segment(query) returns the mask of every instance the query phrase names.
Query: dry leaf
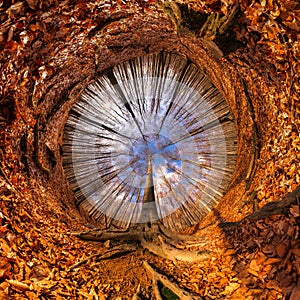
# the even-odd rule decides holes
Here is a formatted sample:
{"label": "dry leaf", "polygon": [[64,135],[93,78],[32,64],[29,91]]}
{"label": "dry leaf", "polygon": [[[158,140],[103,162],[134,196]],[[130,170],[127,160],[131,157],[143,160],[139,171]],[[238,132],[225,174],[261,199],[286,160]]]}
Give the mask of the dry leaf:
{"label": "dry leaf", "polygon": [[277,245],[275,249],[278,256],[281,257],[285,257],[288,252],[289,249],[287,245],[283,243],[281,243]]}
{"label": "dry leaf", "polygon": [[6,280],[11,286],[19,290],[25,292],[23,291],[28,291],[32,288],[29,285],[15,280]]}
{"label": "dry leaf", "polygon": [[300,298],[300,287],[299,285],[295,287],[292,292],[290,296],[289,300],[299,300]]}

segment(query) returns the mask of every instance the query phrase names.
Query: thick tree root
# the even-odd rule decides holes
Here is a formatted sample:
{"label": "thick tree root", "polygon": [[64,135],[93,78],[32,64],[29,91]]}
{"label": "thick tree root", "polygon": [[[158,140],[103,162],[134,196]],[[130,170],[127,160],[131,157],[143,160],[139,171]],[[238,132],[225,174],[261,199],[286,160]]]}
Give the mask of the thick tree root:
{"label": "thick tree root", "polygon": [[[70,271],[84,264],[96,259],[96,260],[109,258],[113,256],[136,250],[139,244],[145,249],[158,256],[164,259],[171,260],[175,264],[179,261],[189,263],[199,262],[207,260],[211,257],[211,252],[206,250],[200,251],[191,251],[187,250],[185,244],[187,243],[190,248],[193,242],[196,247],[202,246],[205,247],[205,242],[198,237],[197,238],[192,236],[179,234],[172,232],[161,223],[154,223],[149,225],[145,224],[139,224],[127,229],[114,231],[112,230],[102,230],[96,229],[83,232],[73,233],[73,235],[85,240],[99,241],[103,242],[109,240],[120,241],[129,240],[135,242],[135,243],[129,245],[125,244],[115,247],[109,251],[99,254],[93,255],[85,259],[70,267],[69,270]],[[172,282],[165,276],[158,273],[146,262],[144,262],[145,269],[151,273],[154,293],[157,300],[163,300],[159,290],[158,282],[162,283],[167,288],[174,292],[180,299],[201,299],[200,297],[194,296],[182,289],[176,284]],[[140,299],[140,291],[137,290],[132,299],[136,300]],[[179,247],[182,249],[177,249],[176,245]]]}
{"label": "thick tree root", "polygon": [[162,224],[160,224],[159,227],[160,231],[166,236],[173,240],[173,241],[180,242],[190,242],[203,241],[203,238],[200,236],[186,235],[173,232]]}
{"label": "thick tree root", "polygon": [[280,214],[284,214],[288,213],[288,209],[291,205],[296,204],[300,205],[299,204],[300,198],[300,187],[297,187],[294,191],[288,194],[280,201],[275,201],[267,204],[260,209],[256,211],[239,221],[235,222],[224,222],[219,224],[219,227],[224,228],[224,227],[235,226],[239,225],[239,224],[245,220],[256,220],[263,219],[272,215]]}
{"label": "thick tree root", "polygon": [[135,293],[132,298],[132,300],[141,300],[140,295],[140,291],[141,293],[140,288],[140,284],[139,284],[137,289]]}
{"label": "thick tree root", "polygon": [[106,230],[92,229],[94,230],[90,230],[82,232],[77,232],[71,233],[74,235],[84,240],[103,242],[110,240],[124,241],[125,240],[140,240],[144,235],[144,233],[137,230],[115,231]]}
{"label": "thick tree root", "polygon": [[158,236],[159,242],[160,240],[160,245],[151,242],[147,242],[144,238],[141,242],[142,247],[148,250],[154,254],[166,259],[171,260],[175,263],[178,261],[188,262],[190,263],[194,262],[198,262],[208,260],[211,256],[211,252],[206,250],[202,251],[194,251],[184,250],[178,249],[166,243],[165,242],[161,236]]}
{"label": "thick tree root", "polygon": [[123,246],[118,246],[111,249],[103,253],[98,253],[90,256],[69,267],[69,268],[67,271],[69,272],[87,263],[89,263],[92,261],[98,261],[106,259],[119,255],[124,254],[128,254],[126,253],[134,251],[136,250],[136,246],[134,245],[121,245]]}
{"label": "thick tree root", "polygon": [[[73,233],[73,235],[85,240],[97,241],[104,242],[108,240],[121,241],[125,240],[140,243],[143,248],[164,259],[172,260],[175,264],[178,261],[191,262],[189,263],[207,260],[211,257],[211,253],[205,250],[201,251],[194,251],[184,250],[186,247],[185,243],[190,243],[186,246],[191,247],[195,242],[195,245],[205,247],[205,241],[199,237],[194,237],[189,235],[185,235],[172,232],[160,223],[155,223],[148,226],[144,224],[140,224],[128,229],[115,231],[107,230],[101,230],[95,229],[83,232]],[[179,246],[182,249],[178,249]]]}
{"label": "thick tree root", "polygon": [[161,223],[154,223],[149,226],[143,224],[139,224],[131,228],[125,229],[116,230],[112,230],[94,229],[82,232],[77,232],[71,233],[74,235],[82,239],[87,240],[103,242],[107,240],[115,240],[119,241],[128,240],[136,240],[140,241],[143,239],[156,239],[160,235],[165,236],[166,238],[178,243],[181,242],[203,242],[203,239],[204,238],[190,235],[186,235],[173,232],[167,228]]}
{"label": "thick tree root", "polygon": [[143,264],[146,270],[151,274],[153,286],[154,293],[157,300],[161,300],[163,299],[158,286],[158,282],[160,282],[166,287],[176,294],[181,300],[201,300],[202,298],[198,296],[195,296],[179,287],[176,283],[172,282],[165,276],[155,271],[145,260]]}

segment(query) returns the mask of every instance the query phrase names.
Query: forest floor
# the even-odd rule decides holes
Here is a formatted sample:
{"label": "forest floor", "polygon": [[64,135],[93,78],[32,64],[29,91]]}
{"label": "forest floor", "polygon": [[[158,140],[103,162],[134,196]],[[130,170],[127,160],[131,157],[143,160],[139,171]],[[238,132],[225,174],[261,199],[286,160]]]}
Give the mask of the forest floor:
{"label": "forest floor", "polygon": [[[158,272],[165,275],[185,290],[189,291],[201,299],[280,299],[292,295],[289,299],[298,299],[300,291],[299,287],[300,265],[299,229],[300,218],[299,204],[290,205],[286,214],[275,215],[259,220],[244,220],[239,225],[222,228],[214,225],[214,237],[205,237],[219,242],[215,245],[211,244],[210,250],[195,246],[189,250],[209,250],[213,254],[207,261],[191,263],[167,260],[154,255],[141,247],[127,253],[117,253],[114,242],[95,242],[82,240],[74,236],[71,232],[89,230],[87,226],[76,224],[70,215],[66,216],[64,212],[42,187],[32,184],[36,194],[44,195],[43,202],[38,204],[30,192],[21,193],[1,179],[1,217],[0,237],[1,247],[0,270],[0,297],[4,299],[131,299],[140,284],[142,295],[148,299],[154,299],[151,275],[144,269],[143,262],[147,262]],[[201,235],[204,239],[205,235],[202,230]]]}
{"label": "forest floor", "polygon": [[[31,161],[29,178],[21,169],[18,155],[9,144],[21,136],[17,131],[22,127],[16,119],[6,131],[8,142],[1,135],[1,145],[5,151],[1,151],[0,194],[0,299],[131,299],[140,285],[141,293],[145,299],[154,299],[151,273],[145,270],[144,261],[148,262],[157,272],[165,275],[184,289],[193,293],[200,299],[286,299],[295,300],[300,299],[300,246],[299,242],[300,210],[299,196],[282,212],[256,220],[246,219],[235,225],[220,227],[216,223],[200,230],[197,226],[192,230],[194,235],[210,241],[204,250],[203,245],[190,247],[191,251],[210,251],[212,255],[207,261],[191,263],[163,259],[140,247],[131,252],[129,243],[127,253],[119,253],[116,242],[110,241],[103,242],[83,241],[72,233],[91,229],[88,224],[78,223],[78,214],[65,205],[43,181],[42,173]],[[288,7],[290,1],[279,7],[275,1],[257,1],[252,6],[240,1],[245,18],[241,27],[234,29],[238,38],[244,43],[244,47],[224,57],[233,65],[244,80],[256,113],[255,118],[260,130],[260,155],[256,162],[255,173],[248,190],[237,199],[241,204],[236,210],[236,218],[227,221],[238,221],[271,202],[280,200],[300,186],[299,121],[299,43],[295,41],[299,27],[294,11]],[[7,43],[12,54],[18,48],[18,43],[13,40]],[[6,10],[13,17],[18,5]],[[8,34],[14,35],[23,26],[16,26]],[[38,25],[30,24],[33,32],[40,32]],[[6,89],[11,92],[10,80],[4,78],[9,83]],[[265,11],[264,16],[258,15],[257,11]],[[27,78],[19,88],[25,88]],[[4,67],[10,72],[5,58]],[[228,207],[228,215],[234,216]]]}

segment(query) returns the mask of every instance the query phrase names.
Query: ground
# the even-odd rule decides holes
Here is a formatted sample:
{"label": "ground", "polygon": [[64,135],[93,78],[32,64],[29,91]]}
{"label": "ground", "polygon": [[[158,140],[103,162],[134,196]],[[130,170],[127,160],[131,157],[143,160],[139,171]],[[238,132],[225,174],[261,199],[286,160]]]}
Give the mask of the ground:
{"label": "ground", "polygon": [[[202,41],[199,28],[188,18],[202,18],[211,13],[226,15],[232,6],[228,1],[176,1],[182,16],[178,15],[177,8],[163,7],[161,2],[147,1],[113,3],[54,1],[46,4],[41,1],[6,1],[0,8],[2,28],[0,32],[1,68],[0,100],[1,110],[0,239],[1,243],[0,274],[0,296],[5,299],[131,299],[140,285],[142,295],[147,299],[154,299],[151,272],[145,270],[145,260],[158,272],[177,282],[179,286],[202,299],[298,299],[300,294],[299,197],[293,193],[294,200],[277,213],[257,219],[246,218],[270,202],[284,199],[299,187],[299,53],[299,18],[297,2],[257,1],[239,1],[238,24],[229,24],[224,17],[221,24],[227,24],[236,37],[219,35],[218,26],[210,26],[210,34]],[[63,175],[61,164],[62,129],[70,108],[84,87],[95,74],[108,66],[141,54],[158,51],[160,47],[176,51],[200,64],[235,109],[236,99],[241,99],[239,129],[240,141],[245,141],[231,187],[220,205],[201,222],[186,231],[206,242],[189,249],[193,251],[210,251],[211,255],[208,260],[194,263],[168,260],[158,257],[142,247],[105,259],[100,259],[103,252],[109,256],[119,243],[86,241],[77,237],[74,233],[90,230],[96,223],[81,216],[74,204],[74,198]],[[215,24],[216,16],[209,18],[211,24]],[[222,72],[211,72],[212,67]],[[201,60],[200,52],[207,62]]]}

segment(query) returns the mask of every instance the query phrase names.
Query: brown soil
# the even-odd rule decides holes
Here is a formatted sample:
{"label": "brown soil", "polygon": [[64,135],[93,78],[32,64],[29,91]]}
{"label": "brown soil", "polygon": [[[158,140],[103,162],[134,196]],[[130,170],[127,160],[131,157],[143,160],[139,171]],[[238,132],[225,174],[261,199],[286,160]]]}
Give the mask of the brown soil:
{"label": "brown soil", "polygon": [[[240,2],[239,21],[230,29],[242,45],[230,53],[216,47],[217,39],[205,40],[191,27],[180,27],[176,18],[157,1],[120,1],[103,8],[100,2],[72,1],[19,1],[5,1],[0,8],[0,65],[1,69],[0,90],[0,143],[1,147],[0,176],[0,299],[131,299],[140,283],[143,295],[148,299],[154,298],[150,277],[143,267],[143,261],[147,261],[158,270],[177,282],[181,287],[207,299],[298,299],[300,291],[299,197],[282,212],[257,220],[246,219],[236,226],[219,227],[220,223],[239,221],[268,203],[279,200],[296,189],[300,184],[299,127],[299,96],[300,86],[299,41],[299,3],[290,0],[281,5],[278,1]],[[159,51],[163,49],[179,53],[195,62],[210,78],[226,99],[235,116],[239,143],[239,157],[234,175],[228,192],[216,208],[198,224],[187,231],[206,240],[206,249],[194,246],[193,250],[209,250],[214,254],[208,262],[189,264],[161,259],[140,248],[136,251],[121,256],[99,261],[91,260],[70,271],[72,265],[94,254],[104,252],[112,248],[103,243],[80,240],[70,233],[86,230],[93,225],[102,226],[79,213],[63,172],[61,161],[61,150],[64,125],[70,109],[86,85],[100,72],[118,63],[143,54]],[[187,3],[194,13],[226,13],[230,5],[225,1],[216,1],[175,1],[180,5]]]}

